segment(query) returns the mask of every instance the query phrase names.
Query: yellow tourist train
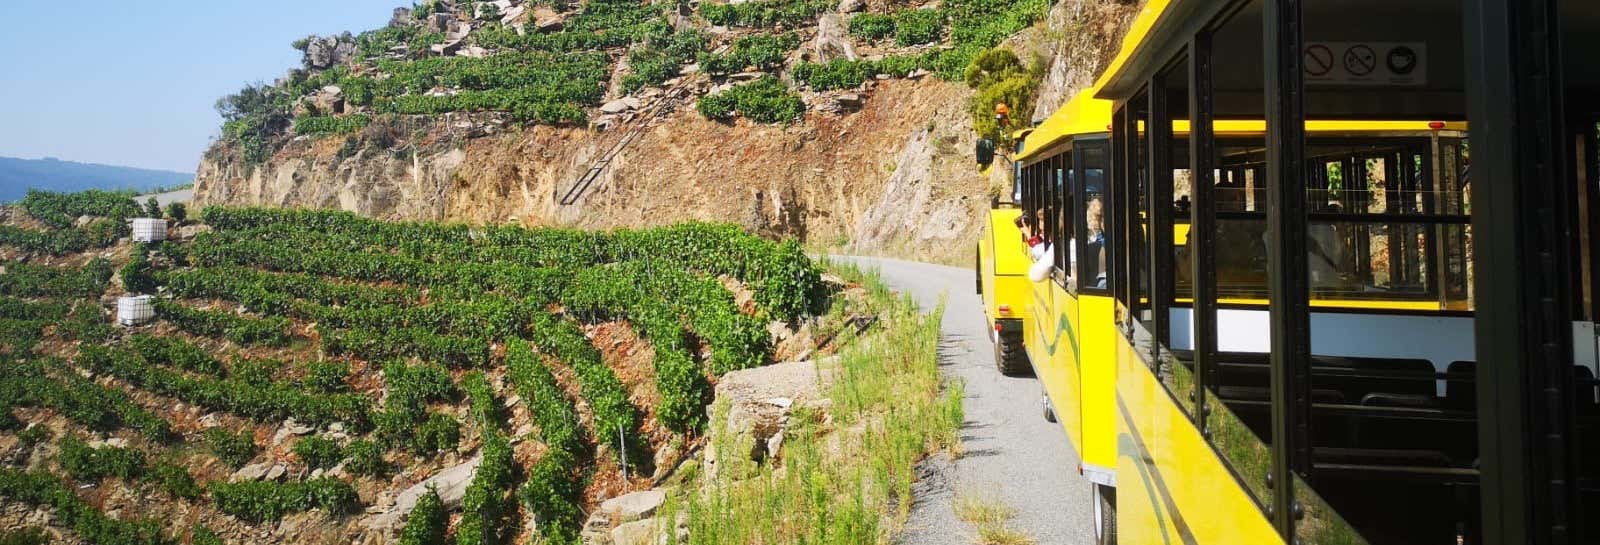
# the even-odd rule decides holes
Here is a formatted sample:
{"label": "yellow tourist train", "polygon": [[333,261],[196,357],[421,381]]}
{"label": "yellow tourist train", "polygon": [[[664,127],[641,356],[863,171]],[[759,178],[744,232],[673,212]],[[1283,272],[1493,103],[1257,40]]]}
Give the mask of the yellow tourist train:
{"label": "yellow tourist train", "polygon": [[[1080,461],[1076,470],[1093,485],[1095,534],[1100,543],[1168,544],[1311,543],[1435,544],[1540,543],[1553,531],[1575,543],[1600,543],[1600,444],[1595,325],[1600,226],[1599,109],[1577,117],[1560,141],[1572,179],[1570,231],[1552,230],[1575,255],[1517,272],[1523,275],[1562,273],[1584,296],[1554,328],[1568,346],[1520,369],[1478,368],[1487,337],[1518,326],[1483,312],[1482,270],[1503,264],[1488,255],[1514,246],[1473,246],[1482,209],[1516,204],[1473,199],[1473,168],[1489,148],[1469,148],[1464,95],[1483,92],[1462,76],[1461,60],[1426,56],[1426,41],[1461,37],[1464,8],[1440,1],[1359,4],[1387,13],[1453,14],[1455,24],[1387,36],[1380,25],[1351,38],[1335,23],[1357,15],[1349,3],[1309,1],[1292,8],[1277,0],[1149,0],[1104,76],[1027,133],[1015,150],[1011,201],[993,206],[977,252],[978,287],[994,332],[997,368],[1008,375],[1031,369],[1042,386],[1045,418],[1060,423]],[[1538,447],[1539,428],[1511,426],[1531,421],[1559,423],[1573,479],[1527,484],[1527,467],[1483,454],[1492,441],[1497,454]],[[1505,506],[1533,500],[1503,491],[1513,486],[1550,486],[1566,494],[1558,514],[1532,510],[1535,522],[1563,514],[1563,525],[1509,524]],[[1284,9],[1303,10],[1310,41],[1288,43],[1300,62],[1280,71],[1278,50],[1253,43]],[[1486,400],[1557,393],[1568,404],[1509,423]],[[1483,383],[1478,376],[1543,369],[1551,385]],[[1325,71],[1374,69],[1367,61],[1387,63],[1385,81],[1330,78]],[[1600,9],[1564,1],[1561,13],[1600,24]],[[1516,308],[1547,319],[1551,298]],[[1351,59],[1340,69],[1324,66],[1324,49]],[[1407,74],[1427,61],[1431,83]]]}

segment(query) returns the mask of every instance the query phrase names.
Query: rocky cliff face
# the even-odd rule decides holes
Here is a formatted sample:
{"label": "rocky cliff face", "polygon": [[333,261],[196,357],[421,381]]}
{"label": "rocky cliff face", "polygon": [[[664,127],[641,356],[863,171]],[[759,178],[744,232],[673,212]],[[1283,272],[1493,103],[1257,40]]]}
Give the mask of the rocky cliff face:
{"label": "rocky cliff face", "polygon": [[938,80],[875,82],[861,110],[840,116],[814,114],[793,126],[709,122],[687,108],[667,114],[666,119],[641,135],[615,158],[575,204],[561,205],[561,198],[620,134],[569,128],[535,127],[471,139],[432,134],[433,143],[410,149],[361,149],[346,157],[339,141],[296,141],[263,165],[249,166],[227,153],[209,153],[197,173],[196,200],[202,204],[292,206],[341,209],[381,218],[577,226],[595,228],[656,225],[691,219],[734,222],[761,233],[798,237],[816,245],[940,260],[956,260],[970,248],[977,211],[988,204],[988,182],[977,174],[971,159],[971,128],[963,110],[967,89]]}
{"label": "rocky cliff face", "polygon": [[[354,136],[296,137],[262,164],[249,165],[224,142],[208,152],[197,173],[196,200],[202,204],[291,206],[341,209],[381,218],[574,226],[597,228],[656,225],[690,219],[735,222],[760,233],[798,237],[814,247],[967,264],[981,223],[979,213],[1003,182],[980,176],[972,160],[973,132],[965,109],[971,92],[963,86],[929,77],[868,81],[856,89],[806,97],[813,107],[800,121],[784,125],[710,121],[694,111],[692,100],[673,100],[672,88],[612,102],[599,109],[603,118],[617,120],[584,128],[543,126],[513,127],[494,114],[450,114],[401,122],[377,120]],[[1011,40],[1013,47],[1032,52],[1051,66],[1039,108],[1047,113],[1074,89],[1086,86],[1110,56],[1099,51],[1119,35],[1133,7],[1102,0],[1063,0],[1051,8],[1048,25],[1038,25]],[[577,200],[561,204],[575,183],[624,137],[629,141]],[[855,56],[842,34],[842,23],[833,20],[826,40],[812,42],[832,55]],[[319,52],[331,45],[312,41]]]}

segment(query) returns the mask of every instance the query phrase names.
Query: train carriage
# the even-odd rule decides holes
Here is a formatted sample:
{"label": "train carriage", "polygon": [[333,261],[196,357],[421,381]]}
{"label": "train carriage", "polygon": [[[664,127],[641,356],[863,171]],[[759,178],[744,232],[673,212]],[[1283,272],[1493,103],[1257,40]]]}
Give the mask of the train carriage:
{"label": "train carriage", "polygon": [[1041,214],[1057,250],[1050,279],[1032,284],[1025,350],[1097,493],[1097,534],[1104,543],[1600,543],[1595,323],[1600,245],[1600,171],[1596,150],[1600,73],[1588,59],[1600,49],[1600,3],[1560,0],[1149,0],[1106,75],[1030,135],[1017,178],[1022,214]]}

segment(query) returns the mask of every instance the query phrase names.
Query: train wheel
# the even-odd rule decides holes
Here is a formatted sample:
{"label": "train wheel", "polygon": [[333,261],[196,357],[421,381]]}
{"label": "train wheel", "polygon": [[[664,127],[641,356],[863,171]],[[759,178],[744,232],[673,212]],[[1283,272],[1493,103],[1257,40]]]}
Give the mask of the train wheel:
{"label": "train wheel", "polygon": [[1094,496],[1094,519],[1096,543],[1100,545],[1115,545],[1117,541],[1117,524],[1116,513],[1115,488],[1097,484],[1093,484]]}
{"label": "train wheel", "polygon": [[1022,374],[1030,368],[1020,339],[1013,339],[1003,335],[997,335],[995,346],[996,367],[1002,375],[1010,376]]}
{"label": "train wheel", "polygon": [[1044,419],[1048,422],[1053,423],[1057,423],[1057,417],[1054,411],[1053,405],[1050,400],[1047,393],[1043,391],[1041,391],[1042,406]]}

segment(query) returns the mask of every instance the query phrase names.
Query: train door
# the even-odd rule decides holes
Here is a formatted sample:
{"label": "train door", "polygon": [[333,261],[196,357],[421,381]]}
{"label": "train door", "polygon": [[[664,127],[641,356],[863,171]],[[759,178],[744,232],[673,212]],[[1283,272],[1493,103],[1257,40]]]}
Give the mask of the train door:
{"label": "train door", "polygon": [[1050,178],[1056,196],[1050,218],[1056,246],[1050,277],[1045,284],[1054,314],[1049,323],[1041,323],[1050,333],[1051,363],[1051,395],[1056,401],[1057,416],[1067,433],[1075,450],[1081,455],[1084,447],[1084,428],[1080,347],[1080,325],[1078,291],[1079,282],[1074,267],[1081,251],[1076,239],[1080,183],[1073,166],[1073,147],[1059,151],[1047,160]]}
{"label": "train door", "polygon": [[1107,285],[1106,226],[1105,209],[1109,139],[1099,138],[1082,141],[1076,145],[1073,154],[1074,191],[1078,205],[1074,208],[1074,242],[1077,248],[1076,260],[1068,266],[1074,277],[1076,306],[1071,327],[1077,342],[1080,408],[1083,422],[1083,441],[1079,452],[1084,476],[1093,483],[1099,495],[1114,497],[1109,491],[1116,486],[1117,454],[1115,380],[1115,346],[1117,335],[1115,324],[1114,303]]}
{"label": "train door", "polygon": [[[1578,505],[1600,505],[1600,465],[1594,461],[1600,458],[1600,381],[1600,335],[1600,303],[1600,237],[1600,114],[1587,113],[1574,116],[1569,128],[1569,168],[1578,187],[1576,205],[1578,229],[1576,229],[1580,267],[1578,278],[1581,284],[1574,291],[1581,294],[1573,329],[1573,355],[1572,380],[1576,471],[1579,484]],[[1586,527],[1578,543],[1600,543],[1600,532]],[[1572,104],[1570,108],[1583,112],[1598,105]]]}

